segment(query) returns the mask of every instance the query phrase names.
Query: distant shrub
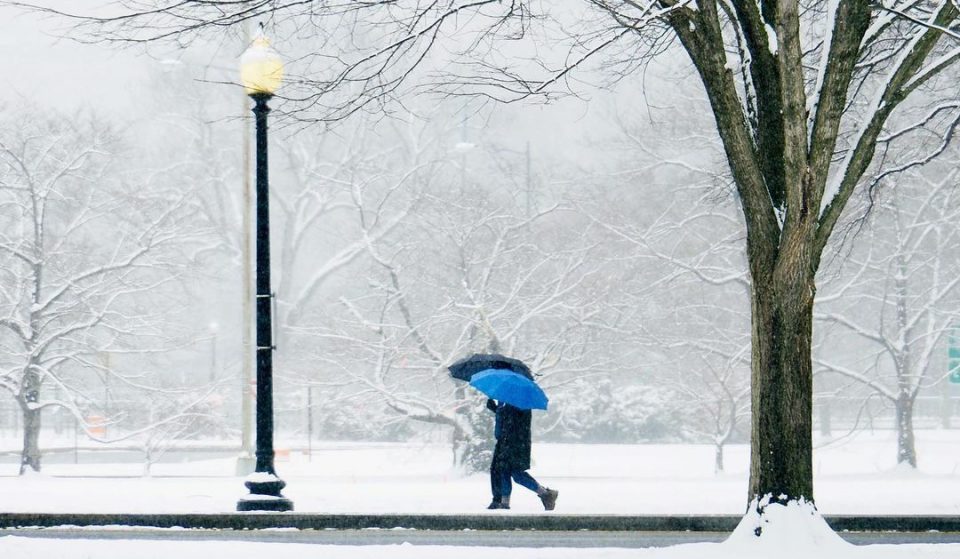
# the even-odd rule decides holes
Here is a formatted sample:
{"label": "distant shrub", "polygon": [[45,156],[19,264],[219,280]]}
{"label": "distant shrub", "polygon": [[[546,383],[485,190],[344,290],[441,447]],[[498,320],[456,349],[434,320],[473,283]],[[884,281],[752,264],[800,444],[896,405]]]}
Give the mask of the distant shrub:
{"label": "distant shrub", "polygon": [[537,422],[541,440],[561,442],[613,443],[672,442],[686,440],[682,411],[672,402],[676,400],[669,391],[660,387],[639,385],[618,387],[609,379],[579,379],[565,386],[563,390],[552,396],[549,413]]}

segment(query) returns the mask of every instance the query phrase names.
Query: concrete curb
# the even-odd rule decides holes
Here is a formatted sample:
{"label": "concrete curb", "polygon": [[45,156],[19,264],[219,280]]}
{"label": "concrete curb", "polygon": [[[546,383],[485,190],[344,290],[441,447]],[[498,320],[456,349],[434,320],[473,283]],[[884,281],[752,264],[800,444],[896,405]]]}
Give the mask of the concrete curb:
{"label": "concrete curb", "polygon": [[[536,515],[492,514],[463,515],[441,514],[340,514],[248,512],[244,513],[186,514],[33,513],[0,513],[0,528],[84,526],[89,527],[111,527],[115,526],[233,530],[279,528],[326,530],[388,529],[395,528],[448,531],[464,530],[613,531],[640,531],[655,532],[678,531],[707,532],[731,532],[742,518],[734,515],[643,515],[639,516],[617,515],[572,515],[540,514]],[[827,523],[836,531],[960,532],[960,516],[826,516]]]}

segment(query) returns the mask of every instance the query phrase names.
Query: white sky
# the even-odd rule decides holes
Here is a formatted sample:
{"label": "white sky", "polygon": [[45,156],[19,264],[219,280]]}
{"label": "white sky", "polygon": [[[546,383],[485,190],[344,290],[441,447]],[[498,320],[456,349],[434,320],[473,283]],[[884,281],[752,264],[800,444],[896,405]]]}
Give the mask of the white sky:
{"label": "white sky", "polygon": [[[0,75],[7,76],[8,85],[0,93],[0,101],[13,102],[20,98],[30,99],[38,105],[67,110],[89,105],[106,112],[126,112],[137,102],[129,94],[129,84],[146,79],[147,73],[143,60],[135,52],[108,46],[84,45],[55,37],[60,26],[52,20],[32,14],[22,14],[8,8],[0,11]],[[50,4],[69,4],[61,0]]]}
{"label": "white sky", "polygon": [[[234,58],[234,37],[224,36],[221,48],[202,49],[216,54],[205,55],[200,48],[171,50],[172,55],[167,56],[153,52],[148,56],[141,47],[123,47],[113,44],[81,44],[59,36],[70,29],[63,20],[23,12],[8,8],[0,8],[0,74],[12,77],[0,92],[0,103],[21,105],[24,98],[39,106],[69,111],[90,106],[104,116],[119,116],[137,113],[137,92],[143,92],[151,76],[164,69],[162,59],[179,58],[196,68],[195,78],[216,81],[231,80],[230,68],[238,63]],[[571,99],[557,106],[526,106],[519,118],[515,111],[511,117],[515,124],[510,139],[520,151],[528,137],[534,140],[534,158],[540,153],[571,149],[571,145],[583,139],[585,126],[591,126],[590,118],[600,107],[590,107],[578,100]],[[69,11],[86,4],[75,0],[43,0],[45,5]],[[222,87],[212,83],[209,87]]]}

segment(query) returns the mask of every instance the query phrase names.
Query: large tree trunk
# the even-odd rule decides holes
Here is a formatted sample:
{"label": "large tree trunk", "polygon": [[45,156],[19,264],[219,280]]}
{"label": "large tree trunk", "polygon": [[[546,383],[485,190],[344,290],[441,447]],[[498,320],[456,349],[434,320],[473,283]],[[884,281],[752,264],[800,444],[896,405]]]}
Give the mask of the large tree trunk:
{"label": "large tree trunk", "polygon": [[909,392],[901,392],[896,402],[896,413],[898,444],[897,460],[898,464],[908,463],[911,467],[917,468],[917,459],[915,445],[915,439],[912,420],[913,414],[914,398]]}
{"label": "large tree trunk", "polygon": [[41,454],[39,444],[39,438],[41,429],[42,409],[38,407],[41,379],[34,368],[35,364],[31,362],[24,374],[20,394],[16,397],[22,411],[23,423],[23,446],[21,456],[21,464],[19,474],[23,475],[29,467],[38,473],[41,469]]}
{"label": "large tree trunk", "polygon": [[23,475],[28,468],[38,472],[41,470],[41,453],[39,443],[39,439],[41,428],[42,409],[33,409],[27,402],[21,402],[21,406],[23,418],[23,446],[19,474]]}
{"label": "large tree trunk", "polygon": [[814,290],[813,271],[806,265],[809,261],[798,252],[782,249],[776,271],[765,277],[755,277],[752,292],[752,415],[751,466],[748,501],[783,502],[797,500],[813,501],[812,472],[812,374],[811,351]]}

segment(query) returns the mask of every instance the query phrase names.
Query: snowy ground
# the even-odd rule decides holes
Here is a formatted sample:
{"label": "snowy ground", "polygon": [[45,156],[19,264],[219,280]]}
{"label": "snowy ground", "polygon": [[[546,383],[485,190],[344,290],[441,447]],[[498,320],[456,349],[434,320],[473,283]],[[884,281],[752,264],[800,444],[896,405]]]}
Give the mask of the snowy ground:
{"label": "snowy ground", "polygon": [[[691,445],[569,445],[535,444],[532,473],[544,484],[561,490],[556,512],[568,514],[741,514],[744,509],[748,462],[746,446],[731,446],[727,454],[727,473],[714,475],[711,447]],[[354,513],[477,513],[490,501],[486,475],[460,476],[450,468],[449,449],[443,445],[330,443],[316,446],[311,457],[297,452],[277,461],[278,474],[289,484],[284,493],[295,502],[297,512]],[[233,512],[237,498],[246,492],[241,479],[233,477],[233,458],[155,464],[153,478],[140,478],[141,464],[48,464],[41,476],[16,477],[17,464],[0,464],[0,512]],[[867,435],[821,446],[815,451],[816,499],[823,514],[960,514],[960,431],[919,432],[920,470],[910,472],[895,468],[893,439],[890,433]],[[523,488],[516,488],[511,514],[542,512],[538,499]]]}
{"label": "snowy ground", "polygon": [[[298,557],[405,559],[567,558],[712,559],[776,556],[780,559],[815,557],[819,559],[960,559],[960,545],[849,546],[802,512],[787,513],[782,533],[771,540],[777,548],[759,547],[741,532],[722,544],[696,544],[649,550],[455,548],[440,546],[330,546],[241,542],[108,541],[0,537],[0,558],[9,559],[48,557],[85,559],[230,557],[240,559],[268,556],[277,559]],[[691,445],[567,445],[535,444],[533,473],[543,482],[562,491],[556,512],[567,514],[627,513],[640,514],[743,513],[746,492],[747,447],[733,446],[727,452],[727,474],[713,475],[711,447]],[[538,499],[518,487],[512,511],[484,511],[489,498],[487,479],[482,475],[462,477],[450,470],[449,451],[444,445],[422,445],[330,443],[316,446],[313,456],[296,453],[276,463],[298,512],[353,513],[375,512],[516,514],[542,512]],[[16,464],[0,464],[0,512],[233,512],[237,498],[246,493],[240,478],[232,476],[234,462],[228,459],[156,464],[153,478],[114,476],[139,476],[141,464],[49,464],[42,476],[15,477]],[[821,441],[814,457],[818,506],[824,514],[960,514],[960,431],[932,431],[919,433],[920,470],[895,469],[892,433],[865,435],[830,444]]]}

